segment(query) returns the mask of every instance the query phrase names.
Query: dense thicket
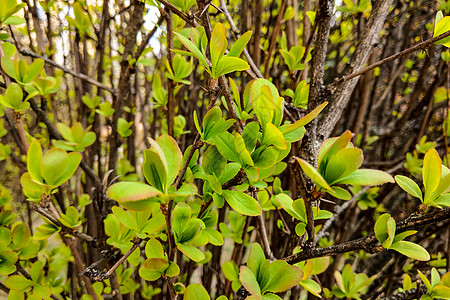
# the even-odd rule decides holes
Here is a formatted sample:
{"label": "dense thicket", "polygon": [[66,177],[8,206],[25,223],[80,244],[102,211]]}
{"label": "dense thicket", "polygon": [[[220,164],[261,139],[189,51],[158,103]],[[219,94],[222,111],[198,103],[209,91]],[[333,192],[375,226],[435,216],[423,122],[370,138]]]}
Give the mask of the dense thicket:
{"label": "dense thicket", "polygon": [[297,299],[336,298],[359,299],[450,299],[450,171],[448,165],[450,63],[449,1],[359,0],[276,0],[214,0],[80,1],[31,1],[0,0],[0,290],[11,299],[211,299]]}

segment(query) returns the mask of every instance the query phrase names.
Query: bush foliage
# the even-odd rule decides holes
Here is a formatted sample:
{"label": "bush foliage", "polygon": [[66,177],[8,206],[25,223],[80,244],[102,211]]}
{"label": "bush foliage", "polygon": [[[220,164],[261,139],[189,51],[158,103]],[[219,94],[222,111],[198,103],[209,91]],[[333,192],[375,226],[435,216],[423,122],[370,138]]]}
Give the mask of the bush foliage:
{"label": "bush foliage", "polygon": [[450,171],[448,164],[450,57],[450,5],[447,1],[345,0],[336,4],[331,0],[226,1],[222,0],[36,1],[0,0],[0,169],[0,288],[9,299],[319,299],[450,299]]}

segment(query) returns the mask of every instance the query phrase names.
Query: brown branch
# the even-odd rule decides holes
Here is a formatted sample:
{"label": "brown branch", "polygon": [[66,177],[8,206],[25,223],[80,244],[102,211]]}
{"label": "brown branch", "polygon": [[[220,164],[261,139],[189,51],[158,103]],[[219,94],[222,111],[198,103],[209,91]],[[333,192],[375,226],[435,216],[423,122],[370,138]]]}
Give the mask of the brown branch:
{"label": "brown branch", "polygon": [[277,18],[276,23],[273,30],[269,47],[264,66],[264,76],[266,79],[269,73],[269,64],[272,59],[273,59],[272,54],[275,47],[277,37],[281,29],[281,22],[283,18],[285,9],[287,5],[288,0],[283,0],[281,3],[278,14]]}
{"label": "brown branch", "polygon": [[[167,79],[168,102],[167,105],[167,116],[168,135],[174,136],[174,89],[175,85],[172,79],[168,78]],[[169,11],[166,18],[167,28],[167,58],[169,67],[173,69],[173,54],[172,49],[174,49],[173,36],[173,16],[171,11]]]}
{"label": "brown branch", "polygon": [[[226,17],[231,27],[232,31],[237,39],[240,38],[239,30],[237,28],[228,10],[226,5],[225,0],[220,0],[220,7],[221,11]],[[244,54],[247,59],[250,66],[252,70],[259,78],[263,78],[263,76],[260,71],[258,67],[255,63],[248,51],[246,46],[243,51]]]}
{"label": "brown branch", "polygon": [[344,82],[361,75],[378,67],[394,60],[400,58],[418,50],[422,50],[428,48],[436,42],[450,36],[450,31],[447,32],[433,38],[431,38],[414,46],[400,52],[396,54],[390,56],[375,63],[364,68],[349,75],[343,76],[339,78],[336,78],[329,88],[329,90],[333,92],[336,88],[336,86]]}
{"label": "brown branch", "polygon": [[[283,259],[290,264],[294,264],[308,259],[327,256],[333,256],[347,252],[358,250],[363,250],[370,253],[381,251],[383,249],[377,246],[378,241],[374,233],[372,235],[324,248],[316,248],[306,252],[301,252],[289,256]],[[409,230],[415,230],[426,225],[434,224],[441,221],[448,221],[450,218],[450,208],[448,208],[443,210],[435,211],[422,215],[412,215],[402,222],[397,223],[396,233],[400,233]]]}
{"label": "brown branch", "polygon": [[95,269],[96,266],[102,263],[105,258],[103,258],[96,262],[92,264],[87,268],[80,272],[78,276],[80,277],[85,276],[93,281],[103,281],[111,277],[117,268],[133,253],[136,248],[138,248],[142,240],[136,237],[132,246],[108,271],[99,271]]}
{"label": "brown branch", "polygon": [[179,9],[169,2],[165,0],[156,0],[159,2],[165,6],[165,7],[185,21],[189,26],[194,27],[194,28],[198,26],[198,24],[193,17],[194,16],[189,16],[187,15],[183,12],[179,10]]}
{"label": "brown branch", "polygon": [[115,89],[104,84],[99,82],[92,78],[86,75],[72,70],[64,66],[58,64],[54,61],[48,58],[41,55],[37,54],[30,50],[24,48],[19,45],[16,44],[16,47],[18,50],[22,55],[41,59],[45,61],[46,63],[51,65],[60,69],[66,73],[70,74],[73,76],[82,80],[98,87],[107,91],[108,91],[114,95],[118,94],[117,93]]}
{"label": "brown branch", "polygon": [[97,239],[96,238],[82,232],[80,232],[64,225],[49,211],[45,208],[41,206],[35,205],[31,207],[37,212],[42,215],[57,226],[61,228],[61,230],[64,234],[68,234],[76,237],[87,242],[92,242],[96,243]]}
{"label": "brown branch", "polygon": [[[344,72],[345,75],[350,74],[366,65],[367,62],[374,46],[379,40],[381,30],[384,24],[393,0],[386,0],[384,1],[376,1],[373,6],[372,11],[360,39],[357,43],[353,54]],[[330,103],[325,110],[321,119],[317,122],[321,124],[317,126],[317,133],[320,133],[320,137],[324,139],[328,138],[342,114],[349,101],[358,81],[357,77],[352,80],[346,80],[337,86],[336,86],[335,91],[330,91],[331,97],[327,94],[322,95],[327,97]]]}

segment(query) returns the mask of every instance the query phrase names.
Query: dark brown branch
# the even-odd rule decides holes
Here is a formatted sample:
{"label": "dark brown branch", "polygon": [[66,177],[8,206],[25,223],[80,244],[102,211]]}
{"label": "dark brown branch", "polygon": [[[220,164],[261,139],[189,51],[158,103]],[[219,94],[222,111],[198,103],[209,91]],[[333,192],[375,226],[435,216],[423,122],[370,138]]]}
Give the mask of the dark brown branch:
{"label": "dark brown branch", "polygon": [[102,281],[107,279],[111,277],[114,273],[117,268],[135,251],[136,247],[137,249],[142,240],[138,238],[135,238],[133,245],[111,268],[107,271],[99,271],[94,268],[102,262],[103,262],[104,257],[99,261],[96,262],[92,264],[87,268],[82,271],[79,275],[81,278],[81,276],[85,276],[89,278],[90,280],[95,281]]}
{"label": "dark brown branch", "polygon": [[[324,248],[319,248],[313,249],[307,252],[300,252],[287,257],[283,259],[290,264],[294,264],[308,259],[327,256],[333,256],[344,253],[357,250],[363,250],[370,253],[378,252],[382,250],[382,246],[377,246],[378,241],[374,234],[372,235]],[[401,222],[397,223],[396,233],[400,233],[409,230],[415,230],[426,225],[434,224],[441,221],[448,221],[450,218],[450,208],[448,208],[443,210],[435,211],[422,215],[413,215]]]}
{"label": "dark brown branch", "polygon": [[198,24],[193,17],[194,16],[191,17],[187,15],[181,11],[179,9],[169,2],[165,0],[156,0],[165,6],[165,8],[169,9],[171,11],[185,21],[189,26],[194,27],[194,28],[198,26]]}
{"label": "dark brown branch", "polygon": [[364,68],[349,75],[344,76],[335,79],[331,86],[329,88],[332,92],[336,87],[338,85],[345,81],[347,81],[351,79],[361,75],[378,67],[394,60],[400,58],[409,54],[416,51],[425,49],[429,47],[438,41],[450,36],[450,31],[447,32],[433,38],[431,38],[414,46],[395,54],[390,56],[375,63]]}

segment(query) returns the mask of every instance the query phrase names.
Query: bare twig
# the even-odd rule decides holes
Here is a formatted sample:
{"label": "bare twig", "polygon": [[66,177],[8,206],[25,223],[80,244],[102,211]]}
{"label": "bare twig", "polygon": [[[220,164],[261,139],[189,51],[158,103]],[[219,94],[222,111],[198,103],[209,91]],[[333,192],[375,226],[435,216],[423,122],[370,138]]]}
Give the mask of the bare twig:
{"label": "bare twig", "polygon": [[138,238],[135,238],[135,239],[132,246],[114,265],[107,271],[99,271],[94,268],[101,263],[101,260],[97,262],[92,264],[87,268],[80,272],[79,276],[85,276],[92,280],[93,281],[102,281],[107,279],[111,277],[117,268],[134,252],[136,248],[138,248],[142,240]]}
{"label": "bare twig", "polygon": [[436,42],[450,36],[450,31],[447,32],[433,38],[431,38],[414,46],[395,54],[366,67],[349,75],[343,76],[339,78],[336,78],[332,84],[328,89],[333,92],[335,90],[336,86],[344,82],[361,75],[378,67],[399,58],[418,50],[422,50],[429,47]]}
{"label": "bare twig", "polygon": [[189,26],[194,27],[194,28],[198,26],[198,24],[193,17],[187,15],[179,10],[179,9],[169,2],[165,0],[156,0],[165,6],[165,8],[169,9],[171,11],[185,21]]}

